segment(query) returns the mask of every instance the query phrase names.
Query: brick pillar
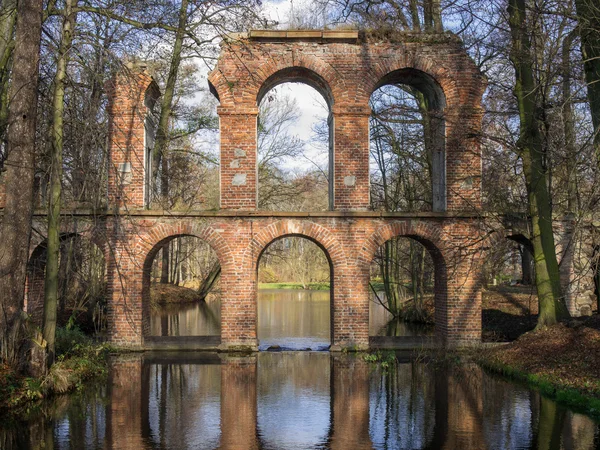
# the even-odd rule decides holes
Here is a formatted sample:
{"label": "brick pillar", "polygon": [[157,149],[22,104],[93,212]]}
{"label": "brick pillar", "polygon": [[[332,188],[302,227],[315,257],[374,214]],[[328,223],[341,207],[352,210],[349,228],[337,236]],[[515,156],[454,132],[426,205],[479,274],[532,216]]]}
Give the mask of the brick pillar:
{"label": "brick pillar", "polygon": [[[111,238],[105,255],[107,280],[107,311],[108,333],[110,342],[116,345],[128,347],[140,347],[143,341],[142,320],[142,297],[143,267],[136,258],[135,250],[138,236],[135,232],[130,230],[131,242],[127,237],[127,231],[121,229],[120,219],[116,217],[108,234]],[[149,292],[146,298],[149,304]],[[147,309],[150,305],[145,305]]]}
{"label": "brick pillar", "polygon": [[258,449],[257,432],[257,369],[256,356],[250,357],[225,357],[222,362],[221,369],[221,444],[220,449]]}
{"label": "brick pillar", "polygon": [[332,373],[331,400],[333,410],[332,414],[333,420],[331,442],[331,449],[373,449],[369,431],[369,375],[370,369],[367,363],[361,357],[354,355],[333,355]]}
{"label": "brick pillar", "polygon": [[109,389],[111,393],[110,402],[107,408],[107,448],[144,448],[142,433],[142,354],[128,354],[114,357],[110,363]]}
{"label": "brick pillar", "polygon": [[361,211],[369,208],[370,199],[369,188],[369,123],[370,111],[342,111],[334,107],[333,118],[333,125],[334,129],[333,136],[334,140],[333,171],[333,206],[335,210]]}
{"label": "brick pillar", "polygon": [[235,268],[231,266],[222,267],[221,284],[224,288],[221,297],[221,348],[225,350],[258,350],[257,331],[257,278],[253,269],[241,267]]}
{"label": "brick pillar", "polygon": [[482,259],[475,255],[459,255],[454,256],[447,268],[446,290],[444,286],[443,275],[440,270],[436,270],[435,290],[436,296],[435,312],[436,334],[437,339],[447,347],[458,347],[476,345],[481,342],[481,335],[482,317],[481,306],[482,298],[481,273],[480,269],[483,263]]}
{"label": "brick pillar", "polygon": [[346,268],[340,268],[334,275],[333,286],[331,292],[332,316],[333,339],[331,351],[339,351],[348,348],[359,350],[367,350],[369,345],[369,265],[362,271],[357,263]]}
{"label": "brick pillar", "polygon": [[220,140],[221,144],[220,169],[220,205],[222,209],[254,210],[257,206],[257,122],[258,108],[254,107],[246,110],[231,112],[222,108],[218,109],[221,133]]}
{"label": "brick pillar", "polygon": [[146,184],[147,148],[153,139],[153,131],[146,129],[147,121],[155,102],[159,95],[158,87],[151,77],[142,68],[138,67],[115,75],[107,87],[109,102],[108,106],[109,120],[109,138],[108,197],[109,205],[131,209],[140,209],[146,207]]}
{"label": "brick pillar", "polygon": [[480,132],[480,127],[482,115],[481,108],[471,109],[464,107],[454,111],[450,109],[446,110],[446,173],[447,211],[472,211],[481,209],[481,174],[482,174],[480,145],[476,133]]}

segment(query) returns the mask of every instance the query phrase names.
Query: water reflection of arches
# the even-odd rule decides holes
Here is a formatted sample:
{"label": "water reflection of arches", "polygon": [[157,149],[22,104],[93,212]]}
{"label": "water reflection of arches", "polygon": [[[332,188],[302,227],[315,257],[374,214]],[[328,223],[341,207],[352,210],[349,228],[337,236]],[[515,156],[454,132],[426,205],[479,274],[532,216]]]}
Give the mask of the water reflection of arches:
{"label": "water reflection of arches", "polygon": [[[107,442],[120,448],[142,448],[150,442],[157,446],[168,442],[177,447],[214,448],[217,441],[222,449],[287,448],[293,440],[297,448],[366,449],[379,448],[510,448],[517,444],[528,448],[536,442],[586,442],[585,448],[592,448],[599,426],[587,417],[564,411],[560,406],[523,386],[492,377],[476,366],[444,366],[421,363],[399,356],[398,364],[387,370],[374,366],[358,355],[299,352],[292,353],[262,353],[246,357],[199,353],[119,355],[112,360],[109,389],[112,393],[107,409]],[[318,427],[306,426],[318,422]]]}

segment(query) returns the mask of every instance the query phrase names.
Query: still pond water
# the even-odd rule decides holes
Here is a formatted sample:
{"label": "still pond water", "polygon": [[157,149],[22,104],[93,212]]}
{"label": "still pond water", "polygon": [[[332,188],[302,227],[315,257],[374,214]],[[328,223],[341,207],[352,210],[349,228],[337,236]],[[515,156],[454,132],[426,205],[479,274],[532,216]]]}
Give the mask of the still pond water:
{"label": "still pond water", "polygon": [[[447,367],[412,359],[397,353],[387,367],[365,361],[361,355],[337,354],[321,351],[290,352],[284,351],[241,356],[190,352],[129,354],[112,358],[107,382],[73,395],[56,398],[23,423],[0,420],[0,448],[5,450],[46,448],[61,449],[328,449],[592,449],[600,448],[600,425],[588,417],[563,408],[523,386],[491,376],[474,366]],[[329,306],[322,292],[288,292],[289,298],[280,304],[277,299],[287,297],[271,292],[262,293],[259,308],[259,332],[261,347],[273,344],[296,348],[317,347],[329,344]],[[191,325],[192,314],[218,327],[217,307],[207,314],[206,310],[189,313],[170,311],[162,327],[163,332],[176,323],[180,332]],[[372,314],[371,331],[385,329],[385,318]],[[155,330],[161,331],[160,319],[157,315]],[[282,309],[293,318],[282,319]]]}
{"label": "still pond water", "polygon": [[[259,291],[258,304],[258,329],[259,347],[262,351],[275,344],[290,350],[326,350],[330,343],[330,304],[329,291],[263,289]],[[220,302],[218,297],[209,297],[208,303],[185,305],[175,305],[153,310],[151,321],[151,335],[183,336],[220,335]],[[395,321],[390,323],[390,315],[378,302],[370,301],[370,335],[375,336],[382,335],[405,336],[428,335],[433,334],[433,327],[428,327]]]}

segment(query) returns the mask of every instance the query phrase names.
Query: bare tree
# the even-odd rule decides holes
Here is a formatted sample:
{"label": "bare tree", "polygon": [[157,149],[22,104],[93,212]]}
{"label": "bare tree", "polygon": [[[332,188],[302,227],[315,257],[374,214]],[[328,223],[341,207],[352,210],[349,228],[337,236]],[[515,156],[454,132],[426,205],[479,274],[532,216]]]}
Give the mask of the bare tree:
{"label": "bare tree", "polygon": [[33,190],[35,159],[35,135],[36,129],[38,69],[42,16],[42,0],[23,0],[18,3],[16,32],[11,86],[8,91],[10,108],[8,116],[7,153],[4,162],[5,171],[2,177],[6,187],[6,203],[0,229],[0,235],[4,243],[0,256],[0,328],[2,332],[0,347],[0,356],[15,368],[18,362],[20,347],[22,343],[22,321],[26,267],[31,231],[31,224],[33,209]]}

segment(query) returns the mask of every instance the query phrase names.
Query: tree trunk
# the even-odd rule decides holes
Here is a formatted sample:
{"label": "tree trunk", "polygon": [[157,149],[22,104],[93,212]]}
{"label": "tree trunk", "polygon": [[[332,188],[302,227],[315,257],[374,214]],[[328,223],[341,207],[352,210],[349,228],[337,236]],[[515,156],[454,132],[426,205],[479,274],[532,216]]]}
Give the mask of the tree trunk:
{"label": "tree trunk", "polygon": [[55,355],[55,342],[58,299],[58,282],[60,242],[61,182],[62,184],[64,109],[64,103],[68,56],[72,44],[75,19],[72,9],[77,0],[67,0],[65,6],[61,39],[54,82],[53,106],[50,142],[51,170],[51,175],[49,191],[48,220],[47,257],[45,279],[44,302],[43,337],[47,345],[47,366],[50,367],[54,363]]}
{"label": "tree trunk", "polygon": [[[152,179],[155,184],[157,182],[158,170],[162,160],[163,169],[162,182],[168,181],[168,171],[166,161],[166,156],[169,139],[169,125],[172,111],[173,101],[178,74],[185,35],[185,28],[187,24],[187,16],[188,0],[182,0],[179,15],[179,21],[175,39],[167,81],[160,105],[160,113],[153,152]],[[165,186],[161,186],[161,196],[166,208],[166,202],[168,198],[168,188]]]}
{"label": "tree trunk", "polygon": [[396,239],[390,239],[384,243],[384,252],[381,264],[381,272],[384,290],[389,310],[395,318],[399,313],[399,305],[400,303],[398,287],[399,287],[399,282],[397,274],[397,244]]}
{"label": "tree trunk", "polygon": [[[167,149],[169,141],[169,124],[171,116],[176,83],[181,60],[181,56],[187,21],[187,14],[188,0],[182,0],[179,16],[179,23],[175,38],[172,57],[165,90],[161,99],[160,110],[160,114],[153,151],[152,178],[153,183],[157,182],[159,168],[162,163],[161,180],[161,196],[164,209],[168,207],[168,186],[169,176],[168,172]],[[161,283],[168,283],[170,270],[169,258],[170,250],[170,242],[163,246],[162,264]],[[151,189],[152,185],[147,187]]]}
{"label": "tree trunk", "polygon": [[[0,139],[4,140],[7,126],[8,126],[8,109],[9,105],[8,98],[8,93],[12,55],[15,46],[14,31],[16,20],[16,0],[5,0],[0,7]],[[2,166],[2,158],[0,155],[0,169]]]}
{"label": "tree trunk", "polygon": [[534,80],[530,41],[526,26],[525,0],[509,0],[508,10],[512,42],[512,47],[510,57],[515,69],[516,79],[514,93],[518,103],[520,119],[520,134],[517,146],[523,165],[528,196],[529,209],[532,225],[532,241],[535,266],[536,283],[539,301],[538,327],[553,324],[569,315],[561,295],[559,269],[556,256],[552,223],[552,212],[543,161],[543,149],[538,120],[538,107],[536,99],[536,86]]}
{"label": "tree trunk", "polygon": [[220,265],[217,260],[213,265],[210,271],[204,279],[201,284],[199,288],[199,295],[202,300],[205,300],[206,297],[215,284],[219,277],[221,273],[221,269]]}
{"label": "tree trunk", "polygon": [[165,283],[163,284],[169,283],[169,279],[170,269],[169,271],[170,263],[170,247],[171,249],[170,243],[173,241],[169,241],[163,245],[161,253],[161,270],[160,283]]}
{"label": "tree trunk", "polygon": [[581,39],[581,49],[583,57],[585,77],[587,84],[589,102],[594,130],[594,146],[597,165],[600,170],[600,7],[597,0],[577,0],[575,1]]}
{"label": "tree trunk", "polygon": [[577,154],[575,146],[576,140],[572,102],[571,83],[572,72],[570,60],[572,43],[575,37],[575,32],[571,32],[564,38],[562,50],[563,77],[562,88],[563,106],[562,110],[564,137],[564,143],[566,152],[567,188],[567,209],[569,213],[575,213],[577,209],[577,197],[576,168]]}
{"label": "tree trunk", "polygon": [[33,191],[35,167],[35,139],[37,108],[37,93],[43,4],[42,0],[21,0],[18,4],[12,79],[9,91],[10,105],[7,136],[7,154],[3,179],[6,186],[6,204],[0,230],[2,238],[2,250],[0,254],[0,322],[2,333],[0,345],[0,356],[12,366],[16,367],[22,342],[21,319],[23,308],[26,268],[31,231],[31,222],[33,210]]}

